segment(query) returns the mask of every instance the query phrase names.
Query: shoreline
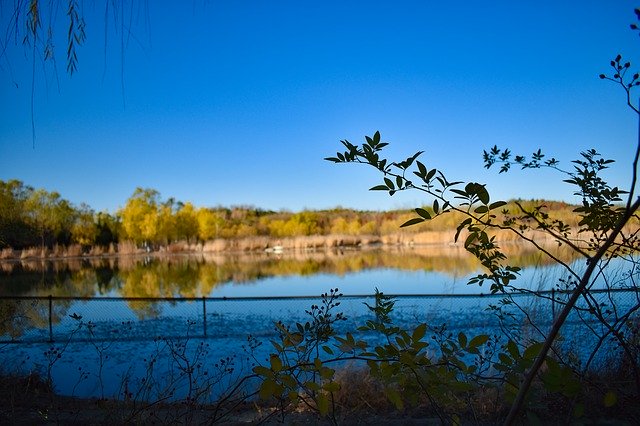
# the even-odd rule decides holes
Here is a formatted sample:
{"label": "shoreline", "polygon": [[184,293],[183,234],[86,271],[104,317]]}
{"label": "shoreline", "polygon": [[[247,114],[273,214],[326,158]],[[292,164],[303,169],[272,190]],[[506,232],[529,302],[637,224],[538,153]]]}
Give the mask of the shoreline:
{"label": "shoreline", "polygon": [[[127,256],[140,257],[160,257],[178,255],[224,254],[232,255],[264,253],[277,254],[312,251],[337,250],[356,250],[389,246],[413,245],[413,242],[405,242],[399,237],[392,241],[388,238],[371,235],[356,236],[344,235],[314,235],[282,238],[262,237],[251,237],[235,239],[217,239],[204,242],[190,243],[185,241],[181,241],[149,248],[139,247],[128,241],[106,247],[96,246],[84,249],[78,245],[74,245],[66,247],[56,246],[49,248],[34,247],[22,249],[6,248],[0,251],[0,262],[13,262],[27,260],[55,261],[60,260],[105,259]],[[437,240],[430,244],[441,244]]]}
{"label": "shoreline", "polygon": [[[421,247],[432,246],[451,246],[463,248],[464,234],[460,237],[457,243],[454,242],[455,229],[448,231],[433,231],[417,233],[397,233],[380,236],[374,235],[353,236],[349,235],[315,235],[280,238],[264,237],[250,237],[238,239],[217,239],[205,242],[190,243],[185,240],[151,248],[139,247],[132,242],[127,241],[106,247],[96,246],[83,249],[80,245],[58,246],[47,248],[33,247],[20,250],[8,248],[0,250],[0,262],[39,261],[87,260],[96,259],[109,259],[121,257],[150,257],[159,258],[167,256],[229,255],[258,254],[262,253],[276,255],[291,254],[303,252],[340,251]],[[504,244],[519,243],[514,236],[503,232],[499,236],[498,241]],[[547,237],[539,239],[542,244],[553,240]]]}

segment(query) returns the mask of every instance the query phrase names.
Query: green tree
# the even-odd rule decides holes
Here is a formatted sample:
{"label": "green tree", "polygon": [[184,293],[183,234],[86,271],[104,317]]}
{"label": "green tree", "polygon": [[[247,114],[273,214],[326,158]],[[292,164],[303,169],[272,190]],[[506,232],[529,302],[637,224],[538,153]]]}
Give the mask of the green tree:
{"label": "green tree", "polygon": [[98,212],[95,218],[97,230],[97,234],[95,240],[96,244],[103,246],[107,246],[110,244],[118,242],[118,238],[120,223],[117,217],[106,212]]}
{"label": "green tree", "polygon": [[24,185],[21,181],[17,180],[4,181],[0,180],[0,248],[5,247],[20,248],[32,245],[37,244],[37,231],[27,222],[25,202],[33,191],[32,187]]}
{"label": "green tree", "polygon": [[71,233],[71,228],[74,218],[74,209],[68,201],[61,198],[60,194],[56,192],[49,192],[43,189],[39,189],[30,193],[28,198],[25,201],[25,208],[27,221],[37,230],[39,235],[42,249],[55,243],[60,243],[65,244],[69,242]]}
{"label": "green tree", "polygon": [[96,221],[94,212],[87,204],[81,204],[75,215],[75,219],[71,228],[72,240],[77,243],[83,246],[90,246],[95,243],[99,233],[99,229]]}

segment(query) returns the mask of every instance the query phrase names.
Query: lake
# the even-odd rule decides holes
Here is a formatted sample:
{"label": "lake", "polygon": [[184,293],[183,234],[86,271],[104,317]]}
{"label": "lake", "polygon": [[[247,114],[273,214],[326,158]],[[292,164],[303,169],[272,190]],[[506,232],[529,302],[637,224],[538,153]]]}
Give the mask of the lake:
{"label": "lake", "polygon": [[[201,366],[219,370],[221,365],[234,365],[230,380],[248,372],[256,362],[264,362],[272,349],[270,342],[276,335],[274,324],[278,319],[288,324],[308,321],[310,305],[321,303],[320,295],[336,288],[341,294],[339,309],[348,319],[337,324],[338,332],[350,331],[374,316],[364,303],[374,304],[373,293],[377,287],[386,294],[398,295],[393,318],[397,324],[409,328],[420,322],[426,322],[436,328],[446,323],[448,331],[474,334],[496,331],[503,325],[488,307],[499,303],[501,297],[489,296],[487,287],[467,286],[467,280],[481,271],[476,260],[458,246],[421,246],[401,248],[292,253],[252,253],[248,254],[84,259],[50,262],[36,260],[0,263],[0,294],[11,299],[1,299],[0,336],[4,343],[0,350],[0,360],[6,368],[50,374],[58,391],[66,395],[122,397],[124,388],[141,390],[153,378],[155,388],[148,398],[156,398],[169,388],[174,396],[182,395],[176,371],[184,371],[179,360],[194,357],[201,360]],[[552,290],[565,275],[561,269],[546,262],[536,253],[515,245],[505,247],[514,263],[523,268],[518,285],[533,291]],[[532,295],[522,295],[516,300],[536,315],[542,329],[549,326],[560,306]],[[211,398],[220,394],[226,381],[221,380],[209,389]],[[577,333],[579,321],[575,321],[571,333],[575,339],[585,339]],[[210,386],[211,374],[203,370],[201,378]],[[153,377],[148,376],[152,363]]]}
{"label": "lake", "polygon": [[[0,295],[9,296],[66,296],[177,297],[222,297],[315,295],[337,286],[346,294],[371,294],[376,286],[389,293],[434,294],[469,293],[487,293],[486,289],[466,286],[467,278],[481,271],[479,262],[459,246],[442,246],[438,245],[384,249],[315,251],[274,254],[269,253],[182,255],[158,257],[124,257],[62,260],[58,261],[26,260],[0,263]],[[549,269],[550,264],[535,251],[514,244],[503,247],[515,266],[523,267],[526,275],[522,281],[529,287],[539,283],[532,283],[528,275]]]}

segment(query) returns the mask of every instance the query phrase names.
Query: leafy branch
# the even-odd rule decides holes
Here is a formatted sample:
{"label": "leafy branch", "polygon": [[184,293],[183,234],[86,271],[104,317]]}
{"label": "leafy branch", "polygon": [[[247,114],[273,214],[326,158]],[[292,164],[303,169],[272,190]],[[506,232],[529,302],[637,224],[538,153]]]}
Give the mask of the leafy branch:
{"label": "leafy branch", "polygon": [[[601,174],[615,162],[592,149],[581,152],[579,158],[571,162],[573,168],[563,169],[556,158],[548,159],[540,149],[527,156],[514,154],[508,149],[501,149],[496,146],[483,153],[484,167],[489,168],[499,164],[499,173],[507,173],[514,165],[524,169],[548,168],[563,174],[563,181],[575,188],[573,194],[582,201],[573,211],[579,219],[575,227],[550,216],[543,204],[528,209],[516,201],[520,214],[513,215],[504,208],[499,219],[497,211],[508,203],[501,201],[492,202],[486,186],[475,182],[449,181],[440,170],[427,168],[418,158],[424,151],[420,151],[400,162],[390,161],[382,156],[382,150],[389,144],[381,141],[380,133],[376,132],[372,137],[365,137],[365,142],[360,147],[345,140],[341,141],[346,150],[324,159],[336,163],[357,163],[371,166],[383,174],[383,182],[369,189],[376,191],[387,191],[391,197],[398,191],[417,190],[432,198],[431,209],[415,208],[417,216],[404,223],[402,227],[416,225],[455,210],[467,217],[458,224],[454,241],[466,230],[464,247],[478,259],[489,272],[471,278],[468,283],[482,285],[484,281],[491,281],[491,293],[506,293],[519,273],[519,268],[506,264],[506,255],[501,251],[495,235],[488,234],[493,230],[505,230],[510,231],[567,270],[574,278],[570,282],[572,292],[542,343],[529,351],[536,354],[534,360],[510,380],[514,386],[514,400],[505,424],[513,424],[522,410],[527,395],[543,364],[550,361],[548,355],[563,325],[572,311],[581,297],[587,302],[589,313],[616,339],[630,357],[634,355],[624,335],[619,331],[638,308],[631,307],[613,323],[600,313],[600,306],[590,291],[596,277],[601,276],[614,257],[639,252],[638,229],[629,228],[630,220],[638,217],[636,212],[640,206],[640,198],[635,198],[638,160],[640,156],[640,133],[633,162],[633,173],[629,192],[608,184]],[[631,101],[632,89],[640,84],[640,74],[627,75],[632,63],[623,61],[619,54],[611,63],[614,73],[611,77],[601,74],[600,78],[614,82],[624,89],[628,106],[640,116],[640,111]],[[586,260],[587,268],[581,271],[564,262],[550,250],[540,244],[526,231],[539,231],[550,236],[560,245],[565,245]],[[632,366],[640,394],[640,368],[636,363]],[[640,11],[636,9],[636,15],[640,18]]]}
{"label": "leafy branch", "polygon": [[[519,217],[508,217],[508,211],[502,210],[503,221],[498,219],[499,210],[508,204],[504,201],[491,201],[490,195],[485,185],[475,182],[450,181],[440,170],[429,168],[417,159],[424,151],[419,151],[405,160],[398,162],[393,162],[381,157],[381,151],[389,144],[381,141],[380,133],[376,132],[372,137],[366,136],[364,145],[357,146],[345,140],[340,142],[348,149],[324,160],[339,163],[355,163],[369,165],[383,173],[383,183],[369,189],[376,191],[386,191],[391,195],[398,191],[415,190],[425,193],[433,199],[430,211],[424,208],[415,208],[417,216],[402,224],[401,227],[412,226],[454,211],[466,215],[466,219],[459,223],[453,240],[457,242],[463,230],[468,232],[464,242],[465,249],[477,257],[490,273],[478,275],[470,280],[468,284],[481,284],[487,280],[492,282],[491,289],[493,293],[503,291],[519,272],[519,268],[503,264],[507,257],[502,253],[495,237],[488,234],[491,229],[508,231],[516,234],[518,238],[531,244],[538,250],[571,272],[571,268],[550,250],[536,241],[534,237],[524,232],[530,229],[527,220],[541,216],[544,220],[549,217],[539,209],[535,212],[527,212],[520,206],[525,214]],[[551,234],[555,239],[565,244],[578,248],[567,236],[567,226],[561,221],[538,220],[538,229]],[[494,148],[493,155],[486,160],[495,163],[494,157],[500,157],[506,162],[509,158],[510,152],[503,153]],[[528,163],[530,168],[538,165],[543,155],[537,152],[532,161]],[[557,167],[558,161],[550,161],[550,166]],[[411,180],[406,176],[415,176],[419,180]]]}

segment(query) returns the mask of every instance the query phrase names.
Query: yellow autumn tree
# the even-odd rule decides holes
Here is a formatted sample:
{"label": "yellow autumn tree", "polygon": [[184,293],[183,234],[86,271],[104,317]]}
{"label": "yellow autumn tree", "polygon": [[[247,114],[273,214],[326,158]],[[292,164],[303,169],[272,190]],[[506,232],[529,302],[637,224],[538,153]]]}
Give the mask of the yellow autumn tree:
{"label": "yellow autumn tree", "polygon": [[196,217],[198,224],[198,237],[203,241],[211,240],[219,237],[220,233],[224,226],[225,221],[222,215],[218,212],[212,209],[206,208],[199,208],[196,213]]}
{"label": "yellow autumn tree", "polygon": [[179,207],[178,211],[176,212],[174,221],[176,229],[177,239],[184,239],[189,243],[197,238],[199,231],[199,225],[197,213],[193,205],[189,201]]}
{"label": "yellow autumn tree", "polygon": [[159,224],[158,204],[159,194],[156,190],[150,189],[145,189],[138,187],[127,201],[125,207],[119,211],[122,221],[122,229],[125,238],[130,240],[138,244],[147,244],[155,242],[158,234]]}
{"label": "yellow autumn tree", "polygon": [[175,217],[173,210],[173,201],[171,198],[170,200],[158,206],[158,223],[157,240],[164,244],[167,244],[177,239],[177,229]]}

